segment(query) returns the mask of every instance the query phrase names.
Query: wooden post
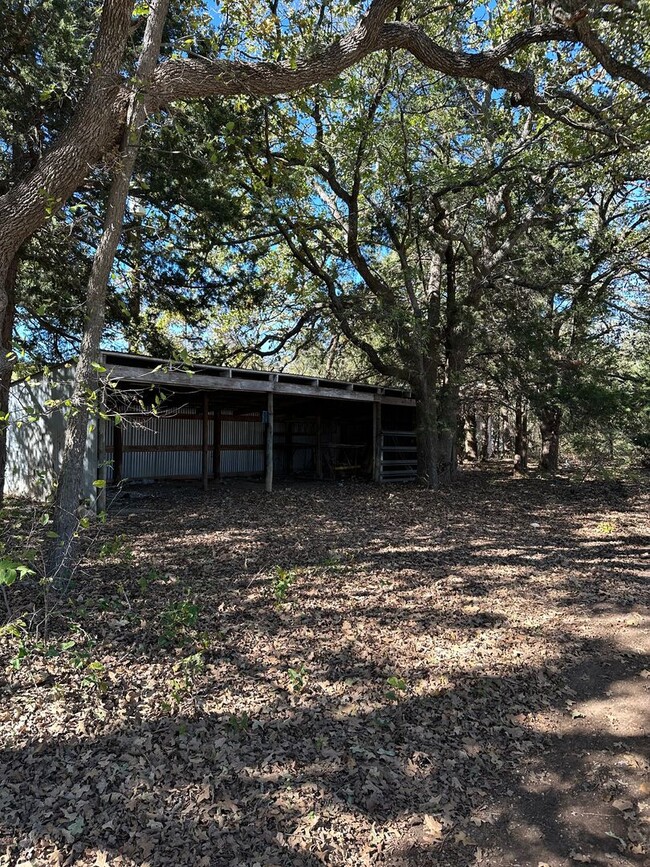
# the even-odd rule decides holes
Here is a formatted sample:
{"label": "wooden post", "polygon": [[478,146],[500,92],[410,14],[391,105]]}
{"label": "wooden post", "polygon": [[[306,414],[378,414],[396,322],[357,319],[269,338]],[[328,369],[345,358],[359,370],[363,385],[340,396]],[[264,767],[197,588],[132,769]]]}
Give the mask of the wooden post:
{"label": "wooden post", "polygon": [[213,436],[213,476],[215,479],[220,478],[221,474],[221,411],[219,407],[215,406],[213,411],[214,413]]}
{"label": "wooden post", "polygon": [[121,424],[114,424],[113,441],[113,484],[119,484],[122,480],[123,452],[123,433]]}
{"label": "wooden post", "polygon": [[382,436],[381,426],[382,422],[381,417],[381,402],[377,400],[373,403],[373,438],[372,442],[373,454],[373,481],[377,483],[381,481]]}
{"label": "wooden post", "polygon": [[273,393],[269,392],[267,399],[267,414],[266,437],[265,462],[265,487],[267,492],[271,492],[273,485],[273,464],[274,460],[273,441],[274,437],[273,420],[273,405],[274,407]]}
{"label": "wooden post", "polygon": [[209,434],[208,393],[204,391],[203,398],[202,436],[202,484],[204,492],[208,490],[208,438]]}

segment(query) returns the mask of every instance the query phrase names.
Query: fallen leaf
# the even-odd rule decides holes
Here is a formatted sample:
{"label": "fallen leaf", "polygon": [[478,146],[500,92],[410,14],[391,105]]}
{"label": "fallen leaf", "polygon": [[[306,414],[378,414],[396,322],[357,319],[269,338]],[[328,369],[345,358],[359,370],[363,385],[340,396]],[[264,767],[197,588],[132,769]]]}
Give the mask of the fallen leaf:
{"label": "fallen leaf", "polygon": [[212,799],[212,789],[210,785],[206,783],[201,789],[197,797],[197,803],[200,803],[204,801]]}
{"label": "fallen leaf", "polygon": [[430,815],[424,815],[424,825],[426,833],[426,836],[436,841],[443,839],[443,825],[441,821],[435,817]]}

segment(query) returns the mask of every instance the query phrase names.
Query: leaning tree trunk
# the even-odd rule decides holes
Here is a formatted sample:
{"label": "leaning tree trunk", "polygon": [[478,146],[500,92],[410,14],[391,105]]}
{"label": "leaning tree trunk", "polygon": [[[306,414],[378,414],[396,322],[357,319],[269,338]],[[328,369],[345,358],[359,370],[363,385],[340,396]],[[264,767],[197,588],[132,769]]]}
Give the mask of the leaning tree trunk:
{"label": "leaning tree trunk", "polygon": [[146,115],[144,95],[157,61],[169,0],[157,0],[150,8],[139,62],[135,77],[141,90],[133,95],[119,161],[115,167],[102,234],[94,256],[87,294],[85,324],[79,357],[75,372],[71,410],[67,420],[62,462],[56,490],[53,521],[56,540],[50,549],[47,566],[49,577],[59,582],[67,578],[76,555],[77,510],[83,490],[83,466],[87,440],[89,416],[97,390],[97,366],[104,323],[108,282],[119,242],[131,179]]}
{"label": "leaning tree trunk", "polygon": [[516,397],[515,412],[515,432],[514,455],[514,473],[526,472],[528,468],[528,419],[527,410],[520,394]]}
{"label": "leaning tree trunk", "polygon": [[[29,173],[0,198],[0,331],[4,337],[9,330],[4,318],[11,315],[9,292],[12,263],[22,245],[74,191],[84,179],[101,154],[119,138],[119,114],[114,113],[118,95],[125,82],[121,74],[124,53],[130,31],[133,0],[104,0],[99,29],[92,58],[90,79],[72,123]],[[6,360],[11,346],[0,345],[0,368],[2,375],[6,375]]]}
{"label": "leaning tree trunk", "polygon": [[19,254],[17,253],[13,258],[9,266],[5,280],[5,291],[6,305],[1,318],[2,326],[0,330],[0,374],[0,506],[4,499],[4,494],[7,458],[7,437],[10,420],[9,415],[9,401],[13,367],[13,356],[12,351],[15,311],[16,283],[18,270]]}
{"label": "leaning tree trunk", "polygon": [[559,450],[561,419],[561,410],[558,406],[546,405],[539,414],[541,440],[542,440],[539,466],[542,471],[553,473],[557,472],[559,460]]}

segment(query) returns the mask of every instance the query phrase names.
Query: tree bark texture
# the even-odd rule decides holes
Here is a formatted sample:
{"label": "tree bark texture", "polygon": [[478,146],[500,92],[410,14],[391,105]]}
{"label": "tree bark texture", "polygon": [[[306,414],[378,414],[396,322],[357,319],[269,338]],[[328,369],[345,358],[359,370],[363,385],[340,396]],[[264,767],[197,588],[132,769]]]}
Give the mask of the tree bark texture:
{"label": "tree bark texture", "polygon": [[418,478],[420,484],[430,488],[436,489],[439,483],[438,472],[438,434],[437,403],[435,393],[427,390],[416,396],[416,435]]}
{"label": "tree bark texture", "polygon": [[478,459],[477,416],[475,410],[466,414],[464,421],[465,436],[464,447],[464,453],[465,459],[476,463]]}
{"label": "tree bark texture", "polygon": [[66,580],[76,556],[75,537],[77,526],[77,510],[82,493],[84,456],[86,447],[90,409],[95,407],[98,376],[95,366],[99,358],[105,315],[107,288],[121,233],[130,184],[143,126],[147,116],[145,94],[158,58],[169,0],[158,0],[150,6],[136,78],[140,90],[133,93],[119,161],[115,166],[102,233],[95,252],[87,293],[85,323],[79,358],[75,370],[71,411],[67,419],[62,462],[56,490],[53,521],[57,539],[51,547],[48,562],[48,575],[55,580]]}
{"label": "tree bark texture", "polygon": [[481,456],[484,461],[490,460],[494,455],[494,430],[493,415],[490,413],[489,408],[486,408],[485,415],[484,434],[481,449]]}
{"label": "tree bark texture", "polygon": [[514,459],[514,473],[520,473],[526,472],[528,468],[528,424],[527,409],[522,398],[519,394],[516,399],[515,410],[515,428]]}
{"label": "tree bark texture", "polygon": [[540,462],[539,466],[542,471],[553,473],[558,471],[560,435],[562,413],[560,407],[549,405],[543,408],[539,415],[541,442]]}
{"label": "tree bark texture", "polygon": [[11,261],[7,272],[5,288],[5,307],[0,336],[0,469],[0,506],[3,502],[7,460],[7,440],[9,421],[9,400],[13,368],[13,357],[12,350],[15,313],[16,283],[17,279],[20,253],[16,253]]}
{"label": "tree bark texture", "polygon": [[449,242],[446,247],[445,257],[446,307],[444,331],[445,355],[444,380],[439,390],[438,429],[438,479],[440,484],[450,484],[456,476],[458,467],[458,432],[460,409],[460,385],[467,349],[468,333],[462,320],[461,309],[457,299],[457,290],[456,257],[453,244]]}

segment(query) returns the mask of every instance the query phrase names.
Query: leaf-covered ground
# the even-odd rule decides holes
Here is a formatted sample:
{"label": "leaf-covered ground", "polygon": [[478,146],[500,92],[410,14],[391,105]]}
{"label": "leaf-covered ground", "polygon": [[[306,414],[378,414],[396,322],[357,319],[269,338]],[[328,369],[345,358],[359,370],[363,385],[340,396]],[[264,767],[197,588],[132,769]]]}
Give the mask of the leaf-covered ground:
{"label": "leaf-covered ground", "polygon": [[612,484],[512,479],[504,470],[466,472],[455,489],[433,494],[413,488],[348,484],[282,486],[270,497],[256,484],[220,482],[207,494],[185,485],[141,487],[117,503],[92,551],[68,609],[53,611],[48,642],[2,638],[0,693],[0,865],[241,865],[246,867],[343,865],[643,865],[649,863],[650,801],[650,657],[648,496],[641,489]]}

